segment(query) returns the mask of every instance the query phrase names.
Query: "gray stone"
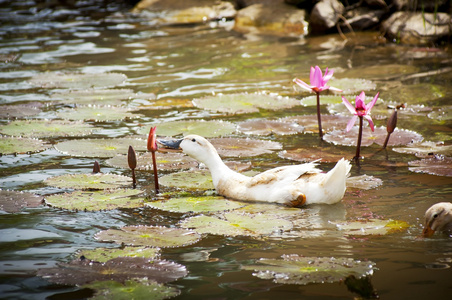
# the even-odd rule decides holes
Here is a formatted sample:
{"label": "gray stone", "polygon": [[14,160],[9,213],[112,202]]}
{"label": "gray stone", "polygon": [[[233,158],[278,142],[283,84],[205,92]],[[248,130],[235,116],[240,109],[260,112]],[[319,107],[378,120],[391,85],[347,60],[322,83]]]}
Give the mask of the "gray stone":
{"label": "gray stone", "polygon": [[[350,26],[355,30],[362,30],[369,29],[376,26],[380,23],[382,17],[386,11],[381,9],[372,9],[365,7],[359,7],[351,11],[347,12],[346,17],[345,15],[348,25]],[[345,22],[340,22],[342,28],[347,28]]]}
{"label": "gray stone", "polygon": [[312,9],[309,21],[311,28],[312,32],[323,32],[335,26],[340,18],[345,12],[345,8],[343,4],[337,0],[321,0]]}

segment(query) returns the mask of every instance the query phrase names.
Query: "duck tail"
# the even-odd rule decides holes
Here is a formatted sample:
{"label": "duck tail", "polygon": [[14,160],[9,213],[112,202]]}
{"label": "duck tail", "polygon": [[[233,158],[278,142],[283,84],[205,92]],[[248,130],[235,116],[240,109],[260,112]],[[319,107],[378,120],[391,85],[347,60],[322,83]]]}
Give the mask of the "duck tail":
{"label": "duck tail", "polygon": [[346,179],[349,175],[351,169],[351,165],[349,161],[343,158],[338,161],[335,167],[327,173],[323,183],[325,188],[331,193],[330,198],[331,204],[338,202],[343,198],[346,188]]}

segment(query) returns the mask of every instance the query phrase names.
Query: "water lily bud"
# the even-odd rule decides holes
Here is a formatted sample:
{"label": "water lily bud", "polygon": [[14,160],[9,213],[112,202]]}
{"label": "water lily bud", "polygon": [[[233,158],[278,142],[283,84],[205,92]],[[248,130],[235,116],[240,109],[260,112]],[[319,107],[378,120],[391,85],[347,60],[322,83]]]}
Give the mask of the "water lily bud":
{"label": "water lily bud", "polygon": [[153,152],[157,151],[157,144],[155,132],[156,132],[156,127],[151,127],[150,132],[148,137],[147,146],[148,151]]}
{"label": "water lily bud", "polygon": [[129,168],[133,170],[136,168],[137,164],[136,152],[135,152],[134,148],[130,145],[129,144],[128,154],[128,158],[127,156]]}
{"label": "water lily bud", "polygon": [[97,160],[96,162],[95,160],[93,168],[93,173],[98,173],[102,172],[100,170],[100,166]]}
{"label": "water lily bud", "polygon": [[397,108],[392,114],[390,118],[388,119],[387,124],[387,132],[389,133],[393,133],[396,127],[397,123]]}

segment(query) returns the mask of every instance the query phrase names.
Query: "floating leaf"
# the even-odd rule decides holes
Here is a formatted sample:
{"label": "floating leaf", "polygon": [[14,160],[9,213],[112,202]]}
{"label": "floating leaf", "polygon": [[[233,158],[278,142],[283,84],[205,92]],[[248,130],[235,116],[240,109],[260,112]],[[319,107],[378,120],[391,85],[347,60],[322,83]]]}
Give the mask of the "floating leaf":
{"label": "floating leaf", "polygon": [[156,260],[139,257],[120,257],[108,261],[104,263],[94,262],[87,259],[81,260],[75,260],[69,263],[61,263],[58,268],[40,269],[37,274],[51,282],[58,284],[71,285],[82,285],[97,281],[114,281],[122,283],[135,278],[141,278],[162,283],[164,283],[176,280],[187,275],[188,272],[184,266],[173,262],[162,260]]}
{"label": "floating leaf", "polygon": [[199,189],[206,190],[215,188],[213,184],[211,176],[209,170],[200,170],[198,171],[189,171],[173,173],[160,177],[159,180],[160,184],[165,186],[181,188],[188,189]]}
{"label": "floating leaf", "polygon": [[133,138],[116,138],[114,139],[88,139],[64,141],[56,144],[55,148],[60,152],[67,155],[82,157],[112,157],[121,154],[127,154],[129,145],[132,145],[136,151],[146,151],[146,141],[144,140]]}
{"label": "floating leaf", "polygon": [[81,105],[86,105],[119,106],[123,104],[127,101],[136,97],[150,99],[156,98],[154,94],[138,94],[134,92],[130,89],[88,89],[86,90],[78,90],[62,91],[51,95],[51,99],[62,99],[60,102],[68,104],[71,103]]}
{"label": "floating leaf", "polygon": [[8,137],[0,136],[0,155],[16,154],[31,153],[43,151],[51,146],[45,143],[45,142],[38,139],[28,138]]}
{"label": "floating leaf", "polygon": [[433,175],[444,176],[452,177],[452,158],[441,156],[435,155],[428,158],[420,159],[422,160],[408,162],[410,171],[418,173],[425,173]]}
{"label": "floating leaf", "polygon": [[52,206],[70,210],[86,210],[90,211],[109,210],[120,208],[134,208],[143,206],[143,198],[137,197],[133,197],[143,192],[135,189],[116,189],[114,190],[88,191],[77,191],[70,193],[59,194],[47,196],[45,199],[46,203]]}
{"label": "floating leaf", "polygon": [[410,227],[409,224],[403,221],[391,220],[385,220],[371,219],[369,220],[352,222],[342,223],[336,223],[337,228],[342,231],[343,231],[345,235],[349,235],[353,236],[358,235],[384,235],[399,232],[406,231],[406,229]]}
{"label": "floating leaf", "polygon": [[101,121],[113,121],[127,119],[138,118],[143,116],[143,115],[131,113],[127,108],[119,107],[88,106],[84,107],[77,107],[73,109],[67,109],[56,113],[59,118],[73,120],[91,120],[100,122]]}
{"label": "floating leaf", "polygon": [[452,156],[452,145],[444,145],[444,143],[440,143],[425,141],[426,142],[409,144],[408,147],[393,148],[392,150],[396,152],[414,154],[418,157],[427,157],[430,155],[437,155]]}
{"label": "floating leaf", "polygon": [[113,87],[123,83],[127,79],[127,75],[116,73],[86,74],[70,73],[44,72],[34,76],[28,81],[32,84],[44,88],[58,88],[81,89],[85,89],[97,87]]}
{"label": "floating leaf", "polygon": [[159,247],[163,248],[170,247],[180,247],[193,244],[197,242],[201,239],[200,235],[194,231],[180,228],[171,228],[156,226],[125,226],[118,230],[112,229],[102,231],[96,234],[96,239],[106,242],[113,241],[119,244],[122,244],[134,246],[140,246]]}
{"label": "floating leaf", "polygon": [[[199,163],[192,158],[186,155],[181,153],[171,152],[168,153],[156,152],[156,161],[158,170],[169,170],[188,169],[196,167]],[[153,168],[152,163],[152,152],[147,152],[137,156],[137,170],[150,170]],[[107,164],[114,167],[128,169],[127,159],[127,155],[120,155],[112,158],[106,161]]]}
{"label": "floating leaf", "polygon": [[315,161],[320,159],[323,162],[336,162],[342,158],[352,159],[353,154],[347,153],[339,153],[338,149],[322,147],[323,148],[301,148],[289,150],[285,150],[278,153],[281,158],[289,159],[302,162],[310,162]]}
{"label": "floating leaf", "polygon": [[132,179],[128,177],[120,175],[113,174],[97,173],[91,173],[89,174],[68,174],[57,176],[47,178],[44,182],[48,185],[64,189],[74,189],[91,190],[112,189],[126,186],[132,184]]}
{"label": "floating leaf", "polygon": [[239,93],[237,94],[222,94],[214,96],[209,96],[193,100],[194,105],[197,107],[212,111],[234,114],[238,114],[258,112],[260,108],[270,110],[277,110],[290,108],[299,105],[299,101],[291,98],[278,96],[269,95],[261,93],[250,94],[244,93]]}
{"label": "floating leaf", "polygon": [[263,154],[272,153],[272,150],[277,150],[282,149],[282,145],[277,142],[252,139],[234,138],[214,138],[209,140],[217,150],[221,156],[234,157],[244,157],[255,156]]}
{"label": "floating leaf", "polygon": [[34,208],[42,205],[44,202],[43,196],[39,196],[34,194],[23,192],[12,191],[6,190],[0,190],[0,210],[9,213],[14,213],[19,212],[26,208]]}
{"label": "floating leaf", "polygon": [[262,279],[273,279],[273,282],[285,284],[297,284],[304,285],[312,283],[340,282],[349,276],[354,276],[358,278],[365,276],[372,275],[375,268],[375,263],[368,261],[361,261],[350,258],[318,257],[304,257],[294,254],[290,255],[283,255],[281,259],[270,259],[262,258],[256,262],[256,265],[252,265],[242,266],[242,269],[256,271],[253,275]]}
{"label": "floating leaf", "polygon": [[135,109],[140,110],[158,110],[176,108],[187,108],[192,107],[194,106],[191,99],[186,99],[168,98],[164,98],[146,102],[147,103],[141,103],[140,101],[140,106]]}
{"label": "floating leaf", "polygon": [[220,219],[212,216],[204,216],[204,215],[192,217],[181,221],[180,225],[185,228],[191,228],[195,230],[199,233],[205,233],[230,236],[254,236],[269,235],[273,233],[292,229],[293,225],[290,221],[284,219],[274,218],[268,215],[260,214],[249,214],[234,212],[224,213],[224,219]]}
{"label": "floating leaf", "polygon": [[437,85],[430,83],[424,83],[408,84],[402,83],[393,88],[389,88],[385,93],[385,97],[394,101],[398,103],[419,104],[423,104],[429,101],[437,99],[446,96],[446,90],[443,86]]}
{"label": "floating leaf", "polygon": [[452,116],[451,112],[452,110],[452,106],[446,106],[448,107],[443,107],[439,109],[428,114],[428,117],[435,120],[444,121],[448,121],[452,120]]}
{"label": "floating leaf", "polygon": [[373,176],[365,175],[359,175],[361,176],[356,176],[350,177],[346,179],[346,184],[347,188],[354,188],[366,190],[372,189],[382,185],[383,181],[380,179]]}
{"label": "floating leaf", "polygon": [[[231,134],[236,130],[236,126],[232,123],[224,121],[218,121],[214,120],[210,121],[200,120],[186,120],[180,121],[166,122],[158,124],[158,135],[172,136],[182,134],[186,135],[191,134],[195,134],[200,135],[206,137],[216,137]],[[143,134],[148,134],[149,130],[148,125],[139,129],[138,133]]]}
{"label": "floating leaf", "polygon": [[[321,105],[342,103],[342,99],[340,95],[321,95],[320,98],[320,103]],[[311,96],[305,97],[300,100],[300,104],[304,106],[316,106],[317,104],[317,97],[318,96],[315,95]]]}
{"label": "floating leaf", "polygon": [[[344,130],[335,130],[324,135],[324,140],[330,143],[337,145],[352,146],[356,146],[358,133],[359,129],[357,125],[348,132]],[[421,135],[413,131],[405,130],[396,128],[392,134],[389,140],[388,145],[406,145],[414,142],[418,142],[423,139]],[[367,128],[364,129],[362,133],[362,139],[361,146],[371,146],[374,142],[382,146],[387,135],[387,131],[385,127],[376,127],[374,132]]]}
{"label": "floating leaf", "polygon": [[161,284],[143,279],[142,280],[136,279],[128,280],[123,283],[121,283],[114,281],[97,281],[83,286],[83,288],[88,288],[96,290],[96,293],[89,299],[96,300],[125,299],[150,299],[155,300],[166,299],[178,296],[181,292],[179,290],[173,287],[169,287]]}
{"label": "floating leaf", "polygon": [[[304,127],[304,132],[313,132],[318,133],[318,124],[317,115],[301,115],[299,116],[293,116],[280,119],[285,122],[291,122],[296,123]],[[322,129],[325,131],[331,131],[337,129],[342,129],[346,127],[346,125],[350,118],[349,116],[337,115],[322,115]]]}
{"label": "floating leaf", "polygon": [[243,206],[246,204],[236,201],[227,200],[223,197],[219,196],[208,196],[198,197],[192,196],[193,197],[170,198],[172,199],[155,201],[146,203],[146,205],[150,207],[167,211],[183,213],[194,212],[194,213],[222,211],[235,209]]}
{"label": "floating leaf", "polygon": [[54,137],[73,136],[81,136],[89,134],[96,128],[92,125],[80,122],[74,122],[58,120],[15,120],[3,126],[0,126],[0,132],[6,135],[27,137],[32,138]]}
{"label": "floating leaf", "polygon": [[25,105],[4,105],[0,106],[0,118],[6,119],[11,118],[22,118],[27,117],[34,116],[40,113],[41,111],[42,110],[37,107],[36,107]]}
{"label": "floating leaf", "polygon": [[257,120],[251,120],[239,123],[238,126],[238,130],[245,134],[260,135],[268,135],[272,134],[285,135],[295,134],[303,132],[304,128],[298,124],[272,120],[259,119]]}
{"label": "floating leaf", "polygon": [[143,247],[131,247],[127,246],[123,248],[98,248],[91,250],[84,250],[80,251],[77,255],[93,261],[101,262],[105,262],[111,259],[119,257],[137,257],[150,258],[154,259],[158,257],[160,250],[159,248]]}

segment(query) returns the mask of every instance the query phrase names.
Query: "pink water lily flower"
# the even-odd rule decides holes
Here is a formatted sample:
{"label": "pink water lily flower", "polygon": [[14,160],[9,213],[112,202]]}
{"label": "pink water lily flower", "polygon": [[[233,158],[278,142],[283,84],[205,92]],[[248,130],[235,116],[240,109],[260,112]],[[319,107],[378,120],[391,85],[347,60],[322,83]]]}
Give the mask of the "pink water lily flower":
{"label": "pink water lily flower", "polygon": [[343,102],[350,112],[354,115],[347,125],[346,129],[347,133],[354,125],[358,117],[364,117],[368,122],[370,126],[372,131],[374,131],[374,124],[372,119],[370,116],[370,112],[377,100],[379,95],[379,91],[370,103],[366,106],[365,101],[365,94],[363,90],[356,98],[355,102],[355,106],[354,108],[347,99],[343,96],[342,97]]}
{"label": "pink water lily flower", "polygon": [[326,90],[330,90],[339,92],[343,92],[340,89],[326,85],[328,81],[333,77],[334,70],[328,70],[328,68],[325,69],[325,75],[322,75],[321,69],[317,66],[311,67],[310,74],[310,85],[301,80],[297,78],[294,79],[294,82],[304,89],[318,93]]}

